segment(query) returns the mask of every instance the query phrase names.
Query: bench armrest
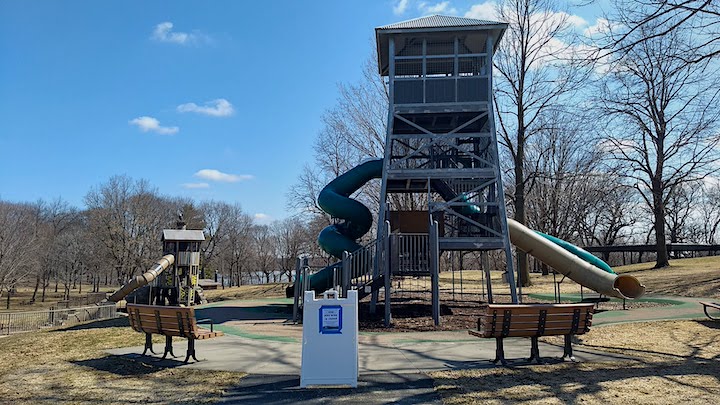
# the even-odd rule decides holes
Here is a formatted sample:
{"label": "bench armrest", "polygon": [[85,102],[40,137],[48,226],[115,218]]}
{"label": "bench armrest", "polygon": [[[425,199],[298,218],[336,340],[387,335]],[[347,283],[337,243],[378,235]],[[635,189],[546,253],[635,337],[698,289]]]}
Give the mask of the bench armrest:
{"label": "bench armrest", "polygon": [[210,325],[210,331],[213,332],[214,332],[214,325],[212,319],[208,318],[204,318],[206,319],[198,319],[197,318],[196,323],[201,324],[205,323],[205,324],[209,323]]}

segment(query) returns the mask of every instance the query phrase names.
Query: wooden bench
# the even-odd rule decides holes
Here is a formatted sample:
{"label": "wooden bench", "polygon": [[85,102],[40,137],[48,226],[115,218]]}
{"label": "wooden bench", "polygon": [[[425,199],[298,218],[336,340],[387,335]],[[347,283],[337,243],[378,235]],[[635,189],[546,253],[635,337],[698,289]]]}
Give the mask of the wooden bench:
{"label": "wooden bench", "polygon": [[[154,354],[152,347],[152,334],[158,334],[166,336],[165,351],[161,359],[165,359],[168,353],[175,358],[172,346],[172,336],[181,337],[188,339],[187,355],[184,361],[186,364],[191,356],[196,361],[198,361],[195,354],[195,340],[201,340],[223,335],[223,332],[214,332],[214,327],[211,320],[207,319],[196,320],[194,307],[158,306],[134,304],[127,304],[127,310],[132,328],[138,332],[145,333],[146,338],[143,356],[149,351]],[[200,328],[197,323],[210,323],[210,330]]]}
{"label": "wooden bench", "polygon": [[704,312],[707,317],[712,320],[719,321],[720,321],[720,318],[711,316],[709,312],[708,313],[708,308],[712,308],[716,310],[720,311],[720,303],[710,302],[701,302],[699,303],[703,305]]}
{"label": "wooden bench", "polygon": [[496,338],[496,357],[492,362],[507,365],[504,353],[503,339],[507,337],[531,337],[531,351],[529,361],[542,362],[539,355],[538,336],[564,335],[564,350],[563,359],[575,360],[572,350],[572,336],[586,333],[590,328],[595,305],[591,303],[580,303],[578,304],[489,304],[484,313],[478,320],[478,331],[468,331],[471,335],[482,338]]}

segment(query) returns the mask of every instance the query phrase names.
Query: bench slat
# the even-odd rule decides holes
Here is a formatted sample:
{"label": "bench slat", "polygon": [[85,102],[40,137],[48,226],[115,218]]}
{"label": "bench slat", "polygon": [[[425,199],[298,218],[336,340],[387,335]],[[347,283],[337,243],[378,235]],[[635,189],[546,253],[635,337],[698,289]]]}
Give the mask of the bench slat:
{"label": "bench slat", "polygon": [[537,315],[540,310],[546,310],[548,315],[565,314],[572,316],[574,309],[581,309],[581,312],[592,311],[594,310],[594,304],[590,303],[591,304],[556,304],[552,305],[546,304],[529,304],[525,305],[521,304],[515,305],[511,305],[491,304],[487,306],[484,316],[492,316],[493,311],[497,311],[498,317],[506,310],[510,310],[514,316],[517,315]]}
{"label": "bench slat", "polygon": [[[478,332],[484,337],[521,337],[538,336],[538,329],[536,328],[516,329],[514,328],[509,330],[509,332],[506,336],[502,336],[502,330],[497,330],[493,333],[489,330],[482,330]],[[570,327],[560,328],[546,328],[540,336],[566,335],[571,333],[577,335],[583,334],[589,331],[589,327],[587,328],[580,327],[574,333]]]}
{"label": "bench slat", "polygon": [[[540,312],[532,314],[516,314],[513,312],[510,317],[513,322],[537,322]],[[571,322],[574,318],[574,314],[546,314],[546,322]],[[495,318],[501,324],[504,318],[504,313],[499,313],[495,316],[492,314],[484,314],[478,317],[482,322],[491,321]],[[591,318],[593,314],[581,311],[580,316],[581,321],[587,318]]]}
{"label": "bench slat", "polygon": [[720,310],[720,303],[710,302],[698,302],[704,306],[713,308],[718,309]]}
{"label": "bench slat", "polygon": [[[511,318],[510,330],[515,329],[526,329],[534,327],[537,329],[538,324],[538,320],[518,320],[514,318]],[[546,329],[561,328],[565,327],[570,328],[573,324],[572,320],[564,320],[562,321],[548,321],[544,324]],[[492,327],[492,320],[488,319],[480,322],[480,326],[489,329]],[[578,326],[584,325],[586,322],[585,319],[581,318]],[[501,325],[503,320],[499,316],[497,323]],[[590,325],[593,321],[589,318],[586,323]],[[499,331],[501,328],[496,327]]]}

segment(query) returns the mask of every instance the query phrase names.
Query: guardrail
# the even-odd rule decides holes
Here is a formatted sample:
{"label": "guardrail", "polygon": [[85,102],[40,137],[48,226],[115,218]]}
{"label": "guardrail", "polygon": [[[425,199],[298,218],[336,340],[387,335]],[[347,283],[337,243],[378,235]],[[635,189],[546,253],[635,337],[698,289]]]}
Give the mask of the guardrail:
{"label": "guardrail", "polygon": [[116,317],[116,308],[115,303],[105,305],[97,305],[76,308],[62,309],[55,309],[39,311],[15,312],[6,312],[0,313],[0,335],[7,335],[11,334],[65,326],[70,326],[81,323],[96,320],[111,319]]}

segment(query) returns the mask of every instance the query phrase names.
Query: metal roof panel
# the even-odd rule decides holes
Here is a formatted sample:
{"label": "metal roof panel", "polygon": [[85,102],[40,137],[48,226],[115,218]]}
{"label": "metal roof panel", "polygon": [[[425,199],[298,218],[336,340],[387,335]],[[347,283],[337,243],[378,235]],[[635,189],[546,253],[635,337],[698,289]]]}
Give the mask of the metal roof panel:
{"label": "metal roof panel", "polygon": [[168,229],[163,230],[162,240],[190,241],[204,241],[205,237],[202,230],[186,230]]}
{"label": "metal roof panel", "polygon": [[411,29],[426,28],[463,27],[474,26],[500,25],[505,23],[477,19],[460,17],[437,15],[431,15],[433,16],[422,17],[378,27],[375,29],[380,30]]}

